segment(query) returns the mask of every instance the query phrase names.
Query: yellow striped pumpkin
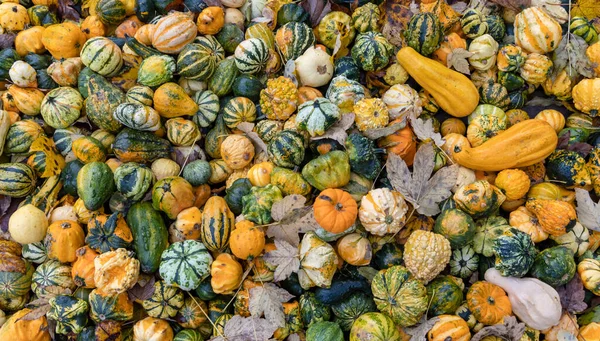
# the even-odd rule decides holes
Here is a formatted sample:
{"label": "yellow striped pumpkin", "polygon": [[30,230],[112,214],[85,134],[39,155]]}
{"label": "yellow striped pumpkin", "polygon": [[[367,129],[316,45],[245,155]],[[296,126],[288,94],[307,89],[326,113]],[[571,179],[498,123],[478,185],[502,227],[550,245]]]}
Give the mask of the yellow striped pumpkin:
{"label": "yellow striped pumpkin", "polygon": [[222,252],[227,246],[229,242],[230,234],[235,224],[235,219],[234,215],[229,208],[225,200],[221,197],[213,196],[206,202],[202,216],[201,239],[207,249],[213,252]]}
{"label": "yellow striped pumpkin", "polygon": [[178,54],[183,48],[194,40],[198,32],[196,25],[190,16],[180,12],[175,12],[160,19],[156,24],[152,38],[152,45],[161,52],[169,54]]}
{"label": "yellow striped pumpkin", "polygon": [[562,38],[562,29],[559,23],[542,9],[537,7],[531,7],[524,10],[520,13],[516,15],[514,24],[515,28],[515,43],[528,52],[533,52],[543,54],[553,51],[557,48]]}
{"label": "yellow striped pumpkin", "polygon": [[453,341],[470,341],[471,335],[467,322],[460,317],[455,315],[438,315],[439,320],[428,333],[427,336],[428,341],[444,341],[448,340]]}

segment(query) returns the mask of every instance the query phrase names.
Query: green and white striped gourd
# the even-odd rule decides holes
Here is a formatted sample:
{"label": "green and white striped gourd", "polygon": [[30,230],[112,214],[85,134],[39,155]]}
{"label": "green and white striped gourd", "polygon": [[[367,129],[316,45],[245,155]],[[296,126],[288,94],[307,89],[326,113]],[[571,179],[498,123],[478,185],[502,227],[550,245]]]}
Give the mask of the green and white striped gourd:
{"label": "green and white striped gourd", "polygon": [[224,49],[214,37],[210,36],[205,36],[203,37],[197,37],[193,43],[187,45],[180,53],[177,59],[177,70],[180,76],[191,79],[206,81],[211,77],[219,61],[223,60],[225,56]]}
{"label": "green and white striped gourd", "polygon": [[194,116],[192,116],[192,120],[200,127],[206,128],[210,126],[215,120],[220,109],[219,97],[210,90],[203,91],[199,91],[194,94],[193,99],[198,106],[198,110]]}
{"label": "green and white striped gourd", "polygon": [[112,76],[117,74],[121,69],[123,65],[123,60],[121,50],[113,41],[105,37],[93,37],[85,42],[82,48],[80,55],[82,63],[98,74],[105,76]]}
{"label": "green and white striped gourd", "polygon": [[132,129],[144,131],[157,131],[161,126],[160,116],[156,110],[151,107],[135,103],[121,103],[115,110],[113,114],[114,118],[122,124]]}
{"label": "green and white striped gourd", "polygon": [[269,58],[269,52],[267,44],[261,40],[256,38],[252,38],[243,41],[237,46],[234,53],[236,65],[241,73],[252,74],[260,72],[266,64]]}
{"label": "green and white striped gourd", "polygon": [[148,106],[153,106],[153,101],[154,91],[150,87],[146,86],[136,85],[129,89],[126,94],[126,101],[130,103],[135,103],[142,104]]}

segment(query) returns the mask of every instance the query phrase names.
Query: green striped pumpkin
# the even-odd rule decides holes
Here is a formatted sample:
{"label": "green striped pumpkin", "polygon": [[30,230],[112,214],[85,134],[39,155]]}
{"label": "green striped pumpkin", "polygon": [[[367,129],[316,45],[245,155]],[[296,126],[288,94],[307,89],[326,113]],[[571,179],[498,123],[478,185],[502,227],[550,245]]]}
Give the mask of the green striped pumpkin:
{"label": "green striped pumpkin", "polygon": [[45,136],[43,128],[36,122],[32,120],[21,120],[10,125],[6,138],[4,148],[5,154],[22,153],[28,152],[31,145],[38,137]]}
{"label": "green striped pumpkin", "polygon": [[234,229],[235,219],[234,215],[223,198],[217,196],[213,196],[206,202],[202,216],[201,237],[202,241],[208,250],[215,252],[221,252],[227,248],[231,231]]}
{"label": "green striped pumpkin", "polygon": [[510,104],[510,100],[507,89],[502,85],[498,83],[494,83],[492,79],[487,83],[486,83],[479,88],[480,98],[480,104],[490,104],[498,107],[503,110],[508,110]]}
{"label": "green striped pumpkin", "polygon": [[79,118],[84,102],[83,98],[76,89],[69,87],[59,87],[48,92],[42,101],[41,106],[41,114],[45,122],[50,126],[56,129],[66,128],[75,122]]}
{"label": "green striped pumpkin", "polygon": [[165,127],[167,130],[167,138],[173,145],[178,146],[190,146],[200,139],[200,132],[197,126],[193,121],[181,118],[173,118],[165,121]]}
{"label": "green striped pumpkin", "polygon": [[252,74],[260,72],[266,64],[269,58],[269,53],[267,44],[256,38],[252,38],[242,41],[236,48],[234,54],[236,64],[240,72],[246,74]]}
{"label": "green striped pumpkin", "polygon": [[506,34],[506,26],[502,17],[498,15],[490,14],[485,17],[485,22],[487,23],[488,29],[487,33],[491,35],[495,40],[501,42]]}
{"label": "green striped pumpkin", "polygon": [[181,242],[176,242],[170,245],[161,255],[161,262],[159,268],[159,274],[167,284],[176,286],[185,291],[189,291],[195,289],[200,283],[205,278],[209,275],[212,258],[205,245],[198,241],[194,240],[186,240]]}
{"label": "green striped pumpkin", "polygon": [[424,56],[429,56],[438,48],[443,38],[443,28],[437,16],[432,13],[426,12],[414,15],[409,22],[407,28],[404,33],[406,44],[411,47]]}
{"label": "green striped pumpkin", "polygon": [[289,22],[278,29],[276,33],[275,40],[277,45],[277,49],[281,55],[284,64],[289,60],[295,60],[300,56],[310,47],[314,45],[315,41],[315,36],[312,29],[307,24],[296,22]]}
{"label": "green striped pumpkin", "polygon": [[16,198],[24,197],[31,193],[35,188],[37,178],[33,169],[29,165],[21,163],[5,163],[0,165],[0,194],[12,197],[18,197]]}
{"label": "green striped pumpkin", "polygon": [[169,142],[160,138],[153,134],[148,132],[137,131],[132,129],[126,128],[121,131],[116,137],[115,141],[113,144],[113,150],[116,157],[123,162],[139,162],[143,163],[147,162],[151,162],[159,158],[169,157],[172,148]]}
{"label": "green striped pumpkin", "polygon": [[173,341],[204,341],[204,338],[203,338],[201,333],[193,329],[184,329],[177,333],[174,338]]}
{"label": "green striped pumpkin", "polygon": [[517,90],[509,93],[510,103],[509,109],[522,109],[527,101],[527,92],[525,91]]}
{"label": "green striped pumpkin", "polygon": [[134,201],[139,201],[145,194],[152,184],[153,178],[154,177],[151,169],[134,162],[130,162],[119,165],[114,172],[114,180],[118,191],[123,194],[126,198],[130,198]]}
{"label": "green striped pumpkin", "polygon": [[[114,42],[107,38],[103,37],[93,37],[85,42],[82,48],[80,55],[82,63],[93,71],[103,76],[112,76],[119,72],[123,64],[123,60],[121,50]],[[117,0],[108,0],[115,2],[121,2]]]}
{"label": "green striped pumpkin", "polygon": [[150,87],[157,87],[167,82],[171,81],[176,70],[176,63],[174,58],[167,55],[153,55],[143,60],[140,65],[137,77],[137,82],[142,85]]}
{"label": "green striped pumpkin", "polygon": [[97,323],[100,323],[104,321],[112,321],[125,322],[133,319],[133,309],[123,308],[129,306],[133,308],[132,304],[125,301],[130,301],[126,293],[111,295],[105,295],[98,293],[98,289],[93,289],[89,294],[88,300],[90,309],[89,315],[92,320]]}
{"label": "green striped pumpkin", "polygon": [[598,33],[593,25],[587,18],[578,16],[572,18],[569,24],[569,28],[570,32],[584,39],[589,46],[597,41],[598,41]]}
{"label": "green striped pumpkin", "polygon": [[276,135],[268,144],[268,152],[273,162],[278,166],[288,168],[293,168],[299,166],[303,161],[305,152],[304,137],[299,133],[293,130],[283,130]]}
{"label": "green striped pumpkin", "polygon": [[113,115],[115,119],[125,126],[135,130],[146,131],[155,131],[161,128],[160,114],[154,109],[152,107],[136,103],[122,103],[114,110]]}
{"label": "green striped pumpkin", "polygon": [[479,10],[472,8],[465,10],[461,19],[461,23],[462,29],[466,36],[471,39],[476,38],[488,32],[488,24],[484,17]]}
{"label": "green striped pumpkin", "polygon": [[223,108],[223,116],[225,123],[229,128],[233,129],[237,127],[239,123],[246,122],[254,122],[256,119],[256,107],[254,103],[249,99],[245,97],[234,97],[227,102]]}
{"label": "green striped pumpkin", "polygon": [[141,302],[142,305],[148,315],[155,318],[159,318],[163,319],[168,318],[173,318],[177,313],[179,309],[183,306],[184,300],[184,293],[176,287],[172,286],[166,285],[164,281],[156,281],[154,284],[154,291],[151,297]]}
{"label": "green striped pumpkin", "polygon": [[203,43],[194,42],[185,46],[179,55],[176,64],[177,70],[180,76],[190,79],[205,81],[209,79],[212,76],[217,64],[224,58],[224,53],[223,49],[216,39],[212,37],[202,37]]}
{"label": "green striped pumpkin", "polygon": [[48,259],[47,252],[46,248],[43,241],[39,241],[41,242],[37,242],[23,245],[22,251],[22,255],[24,259],[28,260],[28,261],[36,264],[40,264],[44,262]]}
{"label": "green striped pumpkin", "polygon": [[459,249],[453,250],[451,258],[449,264],[450,272],[453,276],[457,276],[464,279],[468,278],[478,269],[479,259],[479,255],[475,251],[471,245],[467,245]]}
{"label": "green striped pumpkin", "polygon": [[69,127],[65,129],[57,129],[54,133],[52,137],[56,147],[59,152],[64,156],[68,154],[71,150],[72,146],[72,141],[82,136],[83,136],[83,132],[79,128],[75,127]]}
{"label": "green striped pumpkin", "polygon": [[230,57],[220,61],[217,65],[214,73],[208,82],[208,89],[217,95],[217,96],[222,97],[230,93],[234,82],[239,73],[239,71],[236,65],[235,59]]}
{"label": "green striped pumpkin", "polygon": [[245,35],[245,39],[257,38],[266,44],[269,49],[275,50],[275,38],[273,32],[266,23],[255,23],[246,29]]}
{"label": "green striped pumpkin", "polygon": [[393,53],[393,45],[389,43],[383,34],[376,32],[366,32],[358,35],[352,48],[351,53],[353,59],[360,68],[366,71],[377,71],[387,66]]}
{"label": "green striped pumpkin", "polygon": [[120,23],[125,18],[126,14],[126,9],[125,5],[122,1],[118,0],[99,0],[95,8],[96,14],[99,18],[102,23],[106,25],[115,25]]}
{"label": "green striped pumpkin", "polygon": [[103,129],[98,129],[93,132],[90,136],[95,139],[99,141],[104,147],[109,154],[112,154],[112,143],[113,145],[115,139],[115,135]]}
{"label": "green striped pumpkin", "polygon": [[97,82],[94,78],[90,79],[88,84],[89,88],[89,95],[85,101],[85,108],[87,116],[95,125],[112,133],[116,133],[123,126],[118,120],[114,118],[113,113],[117,106],[125,101],[125,95],[119,88],[108,82],[102,81]]}
{"label": "green striped pumpkin", "polygon": [[130,103],[135,103],[144,105],[149,106],[153,106],[153,101],[154,91],[150,87],[138,85],[129,89],[126,94],[126,101]]}
{"label": "green striped pumpkin", "polygon": [[274,120],[261,120],[256,124],[255,129],[256,132],[259,136],[265,143],[269,143],[283,128],[283,122]]}
{"label": "green striped pumpkin", "polygon": [[505,87],[507,91],[514,91],[522,88],[525,84],[525,80],[518,74],[514,72],[510,72],[498,71],[498,83]]}
{"label": "green striped pumpkin", "polygon": [[219,97],[210,90],[203,91],[199,91],[194,94],[192,98],[198,106],[198,110],[192,119],[198,126],[205,128],[210,126],[215,120],[220,109]]}
{"label": "green striped pumpkin", "polygon": [[72,290],[76,287],[71,277],[71,266],[59,262],[55,260],[48,260],[37,267],[34,272],[32,278],[31,290],[39,297],[42,295],[50,294],[47,288],[51,287],[52,292],[54,292],[58,289],[67,289]]}
{"label": "green striped pumpkin", "polygon": [[[0,298],[6,300],[15,299],[25,295],[29,292],[32,281],[32,276],[35,268],[27,261],[14,255],[15,259],[9,259],[13,262],[18,262],[22,264],[13,264],[19,266],[24,266],[24,272],[18,271],[18,268],[12,267],[7,264],[0,272]],[[2,260],[8,263],[8,256]]]}

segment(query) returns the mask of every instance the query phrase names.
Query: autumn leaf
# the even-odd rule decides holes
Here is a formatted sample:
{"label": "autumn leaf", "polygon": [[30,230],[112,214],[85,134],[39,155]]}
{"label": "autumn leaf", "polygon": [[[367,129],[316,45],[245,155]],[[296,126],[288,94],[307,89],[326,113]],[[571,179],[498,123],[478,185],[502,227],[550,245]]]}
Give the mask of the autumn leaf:
{"label": "autumn leaf", "polygon": [[289,195],[279,201],[274,203],[271,210],[272,217],[276,222],[268,227],[267,232],[267,236],[277,239],[285,241],[294,246],[298,246],[300,241],[298,234],[307,232],[315,229],[318,225],[314,217],[312,206],[304,206],[306,198],[299,195]]}
{"label": "autumn leaf", "polygon": [[428,320],[426,316],[423,316],[419,324],[413,327],[405,328],[406,333],[411,336],[410,341],[427,341],[427,334],[440,319],[437,317],[432,318]]}
{"label": "autumn leaf", "polygon": [[375,140],[383,137],[388,136],[405,127],[407,122],[404,120],[398,123],[394,123],[386,127],[382,128],[378,128],[368,129],[362,133],[364,136],[372,140]]}
{"label": "autumn leaf", "polygon": [[225,325],[224,330],[224,335],[211,339],[211,341],[246,341],[265,340],[269,340],[277,328],[276,326],[265,319],[256,317],[251,317],[245,318],[235,314]]}
{"label": "autumn leaf", "polygon": [[393,188],[402,194],[406,200],[414,206],[418,213],[428,216],[437,215],[440,211],[438,204],[447,198],[452,194],[450,191],[457,181],[459,165],[453,165],[444,167],[439,170],[430,178],[435,165],[434,156],[435,156],[432,144],[426,143],[419,148],[415,156],[412,175],[405,161],[393,153],[388,155],[387,166],[388,177]]}
{"label": "autumn leaf", "polygon": [[303,0],[300,4],[303,9],[309,14],[310,22],[311,20],[312,27],[316,27],[321,21],[323,17],[332,11],[331,4],[329,0]]}
{"label": "autumn leaf", "polygon": [[472,337],[470,341],[479,341],[483,340],[486,336],[495,336],[503,340],[520,340],[523,335],[525,331],[525,323],[518,323],[517,319],[513,316],[508,316],[504,318],[504,323],[490,326],[487,326],[483,328]]}
{"label": "autumn leaf", "polygon": [[241,131],[245,133],[248,138],[250,139],[254,146],[255,150],[255,154],[258,154],[262,152],[267,152],[267,146],[257,133],[253,131],[254,127],[254,124],[249,122],[241,122],[236,128]]}
{"label": "autumn leaf", "polygon": [[404,43],[403,34],[413,14],[411,8],[412,0],[386,0],[379,6],[383,14],[384,12],[383,23],[381,33],[385,36],[388,41],[397,47],[402,47]]}
{"label": "autumn leaf", "polygon": [[335,140],[342,145],[344,145],[348,135],[346,132],[354,123],[355,115],[354,113],[349,113],[342,115],[341,119],[333,125],[321,136],[311,137],[312,141],[327,138]]}
{"label": "autumn leaf", "polygon": [[585,292],[583,284],[579,275],[576,273],[573,278],[570,282],[557,288],[558,293],[560,298],[562,307],[569,312],[574,313],[579,313],[583,311],[587,308],[587,304],[584,302],[585,298]]}
{"label": "autumn leaf", "polygon": [[574,78],[581,75],[587,78],[593,78],[595,74],[594,65],[589,59],[586,52],[588,46],[584,39],[572,33],[568,32],[563,36],[558,48],[553,53],[552,59],[553,63],[553,71],[550,79],[555,79],[564,69],[569,77]]}
{"label": "autumn leaf", "polygon": [[579,16],[583,16],[589,19],[593,19],[600,16],[600,5],[597,0],[578,0],[572,4],[571,9],[571,17]]}
{"label": "autumn leaf", "polygon": [[127,292],[130,300],[136,302],[140,302],[148,299],[152,296],[154,292],[154,288],[155,280],[154,276],[141,276],[138,281],[133,288],[129,289]]}
{"label": "autumn leaf", "polygon": [[251,288],[249,292],[249,310],[252,316],[259,317],[264,314],[266,320],[278,327],[282,327],[285,326],[285,316],[282,303],[286,302],[295,297],[285,290],[272,283],[266,283],[262,286]]}
{"label": "autumn leaf", "polygon": [[589,192],[583,189],[575,188],[576,197],[577,205],[577,216],[580,223],[585,227],[591,230],[598,231],[600,232],[600,202],[594,203],[590,196]]}
{"label": "autumn leaf", "polygon": [[274,281],[277,282],[287,279],[292,273],[297,273],[300,267],[299,253],[298,248],[283,240],[275,239],[274,244],[275,242],[276,249],[265,254],[263,258],[266,262],[276,267],[274,274]]}
{"label": "autumn leaf", "polygon": [[23,320],[30,321],[32,320],[36,320],[45,315],[46,315],[46,313],[50,311],[51,307],[49,304],[45,304],[33,309],[23,316],[18,319],[17,321]]}
{"label": "autumn leaf", "polygon": [[424,142],[433,141],[439,148],[445,144],[445,140],[442,138],[441,134],[435,132],[433,125],[433,120],[425,120],[411,116],[410,119],[412,129],[418,139]]}
{"label": "autumn leaf", "polygon": [[16,37],[16,34],[12,33],[3,33],[5,34],[0,34],[0,49],[2,49],[13,48]]}
{"label": "autumn leaf", "polygon": [[73,0],[58,0],[58,12],[60,16],[63,20],[70,20],[78,22],[81,18],[81,14],[76,10]]}
{"label": "autumn leaf", "polygon": [[531,7],[531,0],[490,0],[490,2],[495,3],[503,7],[511,9],[518,12],[522,11],[523,9]]}
{"label": "autumn leaf", "polygon": [[470,75],[470,71],[468,59],[470,57],[474,54],[462,48],[457,48],[452,50],[452,52],[448,54],[447,59],[447,64],[448,68],[453,68],[457,71],[461,73]]}

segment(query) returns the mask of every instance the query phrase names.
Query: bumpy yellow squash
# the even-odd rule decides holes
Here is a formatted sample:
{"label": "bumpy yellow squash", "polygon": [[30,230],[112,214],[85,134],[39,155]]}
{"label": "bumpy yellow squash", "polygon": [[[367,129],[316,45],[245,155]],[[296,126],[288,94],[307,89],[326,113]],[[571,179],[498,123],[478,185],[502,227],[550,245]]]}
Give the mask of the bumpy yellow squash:
{"label": "bumpy yellow squash", "polygon": [[547,122],[540,120],[528,120],[518,123],[475,148],[465,147],[453,154],[455,161],[460,165],[474,170],[491,171],[499,171],[503,169],[525,167],[542,161],[553,152],[556,147],[558,140],[557,135],[553,128]]}
{"label": "bumpy yellow squash", "polygon": [[438,105],[449,114],[456,117],[465,117],[472,113],[479,103],[479,95],[476,87],[467,77],[458,72],[451,70],[438,62],[423,56],[410,47],[403,47],[397,54],[397,60],[413,79],[433,96]]}

